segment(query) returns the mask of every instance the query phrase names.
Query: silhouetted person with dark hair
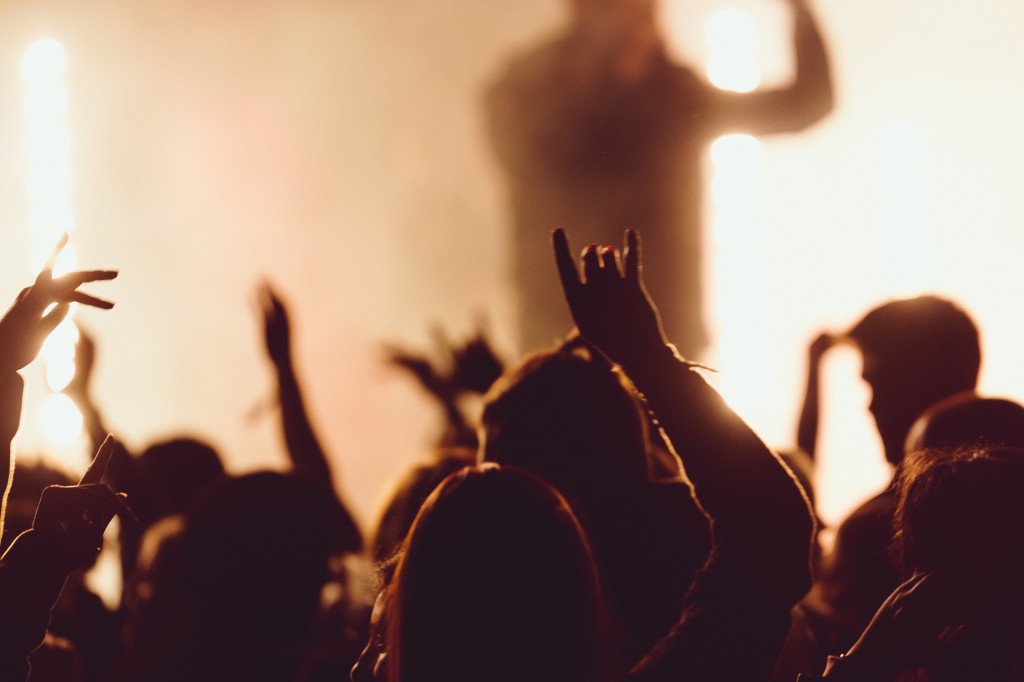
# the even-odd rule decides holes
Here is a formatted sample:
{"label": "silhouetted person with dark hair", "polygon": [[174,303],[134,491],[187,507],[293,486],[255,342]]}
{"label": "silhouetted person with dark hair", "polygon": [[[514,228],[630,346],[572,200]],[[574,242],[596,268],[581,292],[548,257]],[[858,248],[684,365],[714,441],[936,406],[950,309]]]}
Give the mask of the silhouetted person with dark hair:
{"label": "silhouetted person with dark hair", "polygon": [[607,678],[610,631],[602,605],[597,576],[586,539],[567,503],[543,481],[525,472],[490,464],[453,474],[426,502],[411,531],[389,593],[388,668],[391,680],[454,680],[592,682]]}
{"label": "silhouetted person with dark hair", "polygon": [[982,444],[1024,448],[1024,406],[1010,399],[979,396],[971,392],[964,392],[938,402],[926,410],[911,427],[907,440],[906,451],[910,453],[920,449],[978,445]]}
{"label": "silhouetted person with dark hair", "polygon": [[[78,485],[49,485],[41,493],[30,528],[17,536],[0,559],[0,679],[14,681],[25,680],[29,673],[28,654],[43,642],[53,605],[60,595],[69,573],[92,563],[101,548],[104,529],[116,513],[127,519],[131,515],[123,499],[100,482],[110,457],[113,441],[107,441],[97,454],[93,465]],[[35,359],[48,335],[66,318],[72,302],[107,310],[114,304],[80,291],[79,287],[90,282],[113,279],[118,273],[109,270],[77,271],[55,278],[52,273],[54,263],[68,240],[65,235],[31,287],[26,288],[0,320],[0,452],[5,460],[0,468],[7,475],[0,512],[0,528],[4,522],[8,489],[15,474],[11,443],[20,426],[24,381],[18,372]],[[58,665],[65,679],[72,679],[74,659],[62,654]],[[57,662],[52,656],[45,663]]]}
{"label": "silhouetted person with dark hair", "polygon": [[704,564],[710,547],[707,521],[694,502],[689,485],[683,479],[677,463],[675,480],[651,480],[656,457],[648,437],[649,421],[634,387],[597,350],[578,338],[555,350],[535,353],[500,379],[487,397],[482,419],[483,460],[524,468],[552,483],[569,501],[587,532],[607,591],[607,600],[621,633],[621,655],[631,664],[643,656],[678,619],[694,573]]}
{"label": "silhouetted person with dark hair", "polygon": [[[906,679],[927,682],[1024,681],[1024,542],[1024,495],[1024,449],[982,444],[950,448],[921,449],[905,457],[897,479],[898,502],[894,516],[896,555],[905,581],[886,599],[856,643],[843,657],[830,657],[823,678],[837,682],[887,682]],[[823,679],[803,675],[800,679]]]}
{"label": "silhouetted person with dark hair", "polygon": [[[287,473],[258,472],[226,477],[213,450],[191,440],[174,440],[151,447],[133,463],[142,483],[167,482],[155,489],[164,511],[142,540],[136,570],[126,586],[125,650],[112,675],[112,680],[237,679],[264,680],[305,679],[333,668],[335,678],[352,666],[363,640],[368,607],[364,607],[353,637],[338,621],[352,599],[342,557],[363,551],[362,533],[336,489],[331,466],[309,419],[292,356],[291,327],[285,302],[267,283],[258,289],[264,345],[273,370],[285,446],[291,468]],[[327,592],[338,597],[321,600]],[[193,483],[206,481],[200,490]]]}
{"label": "silhouetted person with dark hair", "polygon": [[706,144],[725,133],[768,134],[801,131],[825,116],[833,107],[833,89],[826,49],[807,0],[786,0],[793,10],[794,81],[779,89],[742,94],[715,89],[689,68],[671,62],[655,17],[655,0],[571,0],[570,24],[553,37],[515,57],[486,93],[486,115],[493,148],[506,177],[513,234],[512,276],[519,295],[519,352],[530,352],[549,346],[572,326],[558,297],[544,242],[551,228],[569,228],[576,241],[615,244],[626,227],[643,228],[650,265],[647,287],[662,304],[666,331],[684,353],[695,358],[708,343],[702,310],[702,163]]}
{"label": "silhouetted person with dark hair", "polygon": [[415,464],[405,472],[396,484],[381,512],[371,542],[372,557],[381,572],[382,585],[389,581],[394,556],[411,527],[420,508],[436,487],[452,473],[477,463],[477,450],[468,448],[439,446],[423,461]]}
{"label": "silhouetted person with dark hair", "polygon": [[[855,344],[863,360],[862,376],[871,389],[870,410],[883,445],[886,459],[895,466],[902,460],[911,426],[928,408],[945,399],[962,394],[973,395],[981,366],[979,330],[965,311],[952,302],[932,295],[888,302],[870,311],[842,337]],[[820,647],[826,651],[844,651],[869,622],[877,607],[899,583],[899,573],[889,554],[895,494],[891,486],[856,508],[839,526],[831,554],[824,559],[820,575],[811,594],[803,601],[800,615],[811,623]]]}
{"label": "silhouetted person with dark hair", "polygon": [[435,447],[429,455],[411,466],[398,480],[382,508],[370,545],[372,557],[378,566],[382,587],[390,578],[394,555],[411,526],[420,507],[439,483],[452,473],[476,462],[478,443],[476,416],[467,413],[466,399],[480,400],[504,370],[504,362],[494,349],[486,334],[480,328],[464,342],[452,343],[439,329],[434,332],[441,352],[433,356],[390,344],[386,347],[388,364],[406,371],[442,411],[443,425]]}
{"label": "silhouetted person with dark hair", "polygon": [[157,555],[157,562],[171,562],[169,566],[147,566],[159,580],[149,583],[147,590],[160,607],[160,623],[144,611],[151,605],[142,601],[141,612],[132,615],[144,625],[135,629],[142,636],[126,652],[110,679],[152,682],[178,680],[292,680],[310,652],[314,618],[319,607],[321,591],[329,576],[329,560],[347,533],[344,512],[324,487],[296,474],[259,472],[226,479],[205,493],[184,517],[172,538],[173,550]]}
{"label": "silhouetted person with dark hair", "polygon": [[[353,680],[552,680],[752,680],[767,677],[787,628],[790,608],[809,586],[808,554],[812,523],[806,500],[790,473],[711,388],[664,340],[657,313],[640,282],[638,238],[632,231],[621,268],[615,251],[586,250],[582,278],[563,233],[556,234],[555,251],[565,296],[583,338],[630,377],[676,449],[712,528],[712,551],[689,592],[677,623],[639,664],[631,667],[604,647],[606,624],[616,625],[604,610],[604,583],[586,553],[587,540],[570,504],[531,477],[485,466],[450,476],[425,504],[404,543],[394,580],[385,595],[375,635],[354,672]],[[487,649],[486,657],[450,634],[449,626]],[[561,631],[548,635],[550,622]]]}

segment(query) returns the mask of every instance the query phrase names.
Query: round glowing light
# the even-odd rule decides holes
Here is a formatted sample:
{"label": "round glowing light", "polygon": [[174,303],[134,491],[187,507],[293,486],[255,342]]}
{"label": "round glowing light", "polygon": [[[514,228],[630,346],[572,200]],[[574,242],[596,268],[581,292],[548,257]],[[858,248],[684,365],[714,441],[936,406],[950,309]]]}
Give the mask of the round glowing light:
{"label": "round glowing light", "polygon": [[721,89],[737,92],[750,92],[757,88],[761,80],[761,70],[757,59],[752,55],[720,55],[710,57],[707,66],[707,75],[712,84]]}
{"label": "round glowing light", "polygon": [[70,317],[63,320],[45,340],[39,354],[47,364],[74,358],[76,344],[80,335],[79,330]]}
{"label": "round glowing light", "polygon": [[759,40],[759,30],[756,22],[751,15],[740,9],[731,8],[721,10],[715,13],[707,20],[704,31],[707,44],[713,53],[724,53],[753,52],[757,47]]}
{"label": "round glowing light", "polygon": [[51,391],[62,391],[69,385],[74,377],[76,369],[75,363],[73,358],[64,358],[64,359],[46,364],[46,377],[47,385]]}
{"label": "round glowing light", "polygon": [[732,134],[717,138],[712,144],[710,150],[710,157],[713,164],[716,168],[734,167],[746,164],[759,162],[763,159],[764,151],[762,143],[755,137],[743,134]]}
{"label": "round glowing light", "polygon": [[59,82],[66,72],[67,62],[65,50],[59,42],[51,38],[44,38],[36,41],[26,49],[21,62],[21,74],[24,83],[29,86],[39,83]]}
{"label": "round glowing light", "polygon": [[76,442],[81,436],[83,428],[83,417],[74,403],[68,396],[60,393],[55,393],[47,396],[40,407],[39,420],[44,437],[53,444],[60,446],[69,446]]}

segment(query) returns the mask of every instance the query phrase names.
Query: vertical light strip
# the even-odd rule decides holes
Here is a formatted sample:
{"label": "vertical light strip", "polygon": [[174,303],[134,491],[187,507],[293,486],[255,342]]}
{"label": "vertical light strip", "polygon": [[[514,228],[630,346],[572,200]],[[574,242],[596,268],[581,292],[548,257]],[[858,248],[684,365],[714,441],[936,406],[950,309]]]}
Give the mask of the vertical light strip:
{"label": "vertical light strip", "polygon": [[[757,323],[763,313],[759,308],[762,300],[752,292],[751,284],[760,272],[763,255],[760,242],[764,231],[764,150],[759,140],[749,135],[726,135],[715,140],[710,149],[711,245],[710,261],[714,264],[713,307],[713,325],[716,330],[729,329],[729,334],[717,334],[716,354],[710,361],[738,371],[726,372],[716,379],[716,384],[733,407],[745,414],[754,414],[760,404],[764,404],[763,385],[749,380],[744,361],[750,356],[748,328]],[[761,83],[761,69],[755,53],[760,38],[757,23],[748,13],[738,9],[724,9],[713,14],[705,24],[705,36],[709,51],[706,75],[715,87],[735,92],[750,92]]]}
{"label": "vertical light strip", "polygon": [[[24,86],[23,112],[26,125],[25,151],[28,164],[27,188],[30,205],[29,225],[33,244],[33,269],[37,270],[43,266],[61,235],[73,232],[74,216],[70,203],[72,176],[70,165],[71,135],[66,120],[69,104],[69,95],[64,83],[67,61],[63,45],[50,37],[33,42],[24,53],[21,63],[21,73]],[[76,442],[82,433],[82,417],[72,401],[60,392],[69,384],[75,373],[74,355],[78,331],[72,320],[75,305],[67,318],[51,335],[41,353],[46,371],[46,379],[51,393],[42,403],[39,416],[44,437],[53,444],[66,447]],[[56,274],[74,269],[76,259],[73,245],[68,243],[55,267]]]}

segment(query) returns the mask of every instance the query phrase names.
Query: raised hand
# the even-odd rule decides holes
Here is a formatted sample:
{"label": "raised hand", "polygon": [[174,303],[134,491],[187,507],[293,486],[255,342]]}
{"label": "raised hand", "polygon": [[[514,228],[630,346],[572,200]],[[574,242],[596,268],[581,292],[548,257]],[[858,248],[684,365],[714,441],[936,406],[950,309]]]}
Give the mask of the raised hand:
{"label": "raised hand", "polygon": [[70,383],[63,391],[78,402],[88,401],[96,353],[96,343],[91,334],[79,326],[78,340],[75,345],[75,372]]}
{"label": "raised hand", "polygon": [[432,358],[428,353],[414,351],[398,345],[386,344],[384,348],[387,363],[410,373],[426,391],[444,403],[453,403],[461,395],[467,393],[484,394],[504,371],[504,364],[492,347],[480,324],[473,336],[460,343],[453,343],[439,327],[433,330],[438,351]]}
{"label": "raised hand", "polygon": [[492,347],[484,331],[478,328],[474,336],[460,345],[449,347],[452,361],[452,373],[451,380],[456,390],[484,394],[504,371],[504,364]]}
{"label": "raised hand", "polygon": [[290,325],[285,304],[277,293],[268,282],[264,282],[259,288],[257,293],[263,315],[265,347],[269,356],[275,365],[279,367],[291,363],[291,346]]}
{"label": "raised hand", "polygon": [[838,345],[841,341],[841,337],[837,335],[827,332],[821,332],[815,338],[808,347],[808,360],[812,363],[817,364],[828,350]]}
{"label": "raised hand", "polygon": [[114,279],[118,273],[112,270],[91,270],[74,272],[55,278],[52,273],[55,261],[68,241],[65,234],[57,245],[49,261],[40,272],[32,285],[21,292],[13,305],[0,321],[0,372],[16,371],[28,365],[38,354],[46,338],[68,314],[72,302],[102,309],[111,309],[115,303],[79,291],[79,287],[90,282]]}
{"label": "raised hand", "polygon": [[44,489],[39,501],[33,523],[33,529],[51,539],[58,553],[57,559],[65,570],[72,570],[88,564],[102,547],[104,530],[115,514],[126,520],[135,518],[123,496],[115,493],[100,481],[113,453],[115,442],[109,434],[98,451],[93,463],[77,486],[50,486]]}
{"label": "raised hand", "polygon": [[569,241],[563,229],[553,232],[553,248],[564,294],[574,320],[581,334],[615,362],[622,362],[632,351],[649,349],[667,344],[657,309],[643,285],[639,234],[632,229],[626,231],[626,246],[620,255],[612,246],[599,247],[591,243],[582,253],[582,274],[570,252]]}
{"label": "raised hand", "polygon": [[383,349],[386,363],[390,365],[404,370],[414,377],[423,389],[443,402],[450,400],[455,396],[448,376],[437,368],[433,360],[426,355],[395,344],[384,344]]}
{"label": "raised hand", "polygon": [[916,574],[896,588],[880,607],[860,638],[845,656],[834,662],[834,670],[826,674],[826,679],[886,679],[906,669],[926,666],[935,662],[943,648],[968,633],[973,626],[973,600],[976,590],[963,579],[946,572],[927,572]]}
{"label": "raised hand", "polygon": [[797,433],[797,445],[811,460],[815,460],[819,426],[820,398],[820,372],[822,358],[827,351],[842,342],[840,336],[827,332],[820,332],[808,347],[808,363],[804,398],[798,422]]}

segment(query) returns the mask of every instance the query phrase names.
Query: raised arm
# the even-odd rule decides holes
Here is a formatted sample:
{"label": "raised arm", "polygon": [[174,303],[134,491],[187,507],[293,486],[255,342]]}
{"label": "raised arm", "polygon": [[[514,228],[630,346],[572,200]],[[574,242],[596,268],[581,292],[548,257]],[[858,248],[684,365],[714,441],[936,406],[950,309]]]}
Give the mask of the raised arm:
{"label": "raised arm", "polygon": [[443,447],[453,446],[477,448],[476,426],[467,419],[459,400],[467,395],[483,395],[504,371],[504,363],[493,348],[481,323],[473,336],[459,343],[453,343],[441,329],[434,330],[441,357],[432,357],[428,354],[389,344],[385,348],[388,363],[408,372],[441,409],[444,416],[445,426],[438,444]]}
{"label": "raised arm", "polygon": [[820,370],[823,354],[837,343],[837,337],[828,333],[820,333],[812,342],[808,348],[805,391],[797,428],[797,447],[813,461],[815,460],[819,426],[820,402]]}
{"label": "raised arm", "polygon": [[809,5],[809,0],[783,0],[792,7],[792,29],[794,60],[794,75],[792,81],[784,87],[747,93],[737,93],[722,91],[713,91],[709,121],[721,132],[743,132],[755,135],[798,131],[806,128],[823,118],[833,109],[835,96],[831,68],[827,48],[816,19]]}
{"label": "raised arm", "polygon": [[4,633],[0,641],[0,680],[24,680],[28,672],[27,656],[43,640],[50,617],[50,610],[59,597],[68,573],[91,563],[102,547],[104,530],[115,514],[122,516],[122,521],[130,522],[133,516],[124,499],[100,482],[114,448],[114,441],[109,436],[98,451],[93,464],[77,486],[49,486],[42,492],[31,528],[17,537],[0,560],[0,624]]}
{"label": "raised arm", "polygon": [[77,271],[58,277],[53,277],[54,263],[67,242],[66,234],[57,245],[49,261],[40,272],[31,286],[23,290],[0,321],[0,425],[0,475],[6,482],[0,507],[0,528],[2,528],[10,479],[13,472],[11,443],[19,428],[22,404],[23,382],[18,372],[36,358],[47,336],[68,316],[72,302],[102,309],[112,309],[113,303],[79,291],[79,287],[88,283],[116,278],[118,272],[110,270]]}
{"label": "raised arm", "polygon": [[263,284],[258,293],[262,308],[265,349],[274,367],[277,380],[283,430],[287,452],[296,473],[324,487],[338,502],[343,513],[339,552],[360,552],[363,546],[362,534],[357,523],[334,486],[330,464],[310,421],[304,402],[299,381],[295,371],[292,356],[290,324],[285,304],[269,284]]}
{"label": "raised arm", "polygon": [[566,298],[580,333],[623,369],[637,387],[680,459],[697,497],[712,523],[712,555],[689,593],[681,622],[633,673],[633,679],[651,680],[668,679],[767,679],[788,626],[788,610],[806,591],[810,582],[808,558],[813,522],[805,497],[789,471],[721,397],[664,339],[658,315],[642,284],[638,234],[630,230],[623,258],[609,246],[600,251],[593,245],[584,250],[582,277],[563,231],[554,233],[555,253]]}
{"label": "raised arm", "polygon": [[[93,449],[98,449],[111,432],[104,420],[101,410],[93,399],[92,386],[96,355],[96,342],[88,331],[79,326],[79,337],[75,349],[75,372],[71,381],[63,392],[73,400],[82,415],[84,427]],[[133,501],[152,496],[150,485],[133,455],[119,439],[115,444],[113,455],[106,472],[106,480],[116,489],[126,492]],[[146,512],[137,508],[147,524],[152,521]]]}
{"label": "raised arm", "polygon": [[[810,539],[811,522],[806,501],[783,464],[690,364],[681,358],[663,336],[657,310],[642,285],[638,234],[631,229],[620,268],[620,255],[610,246],[599,251],[593,244],[583,252],[583,277],[577,269],[564,232],[555,232],[555,246],[561,279],[569,306],[581,334],[621,367],[638,388],[680,458],[705,510],[718,524],[735,521],[758,526],[762,531],[785,537],[799,537],[804,544]],[[790,524],[779,522],[777,515],[799,522],[796,533]],[[775,513],[764,514],[766,503]]]}

